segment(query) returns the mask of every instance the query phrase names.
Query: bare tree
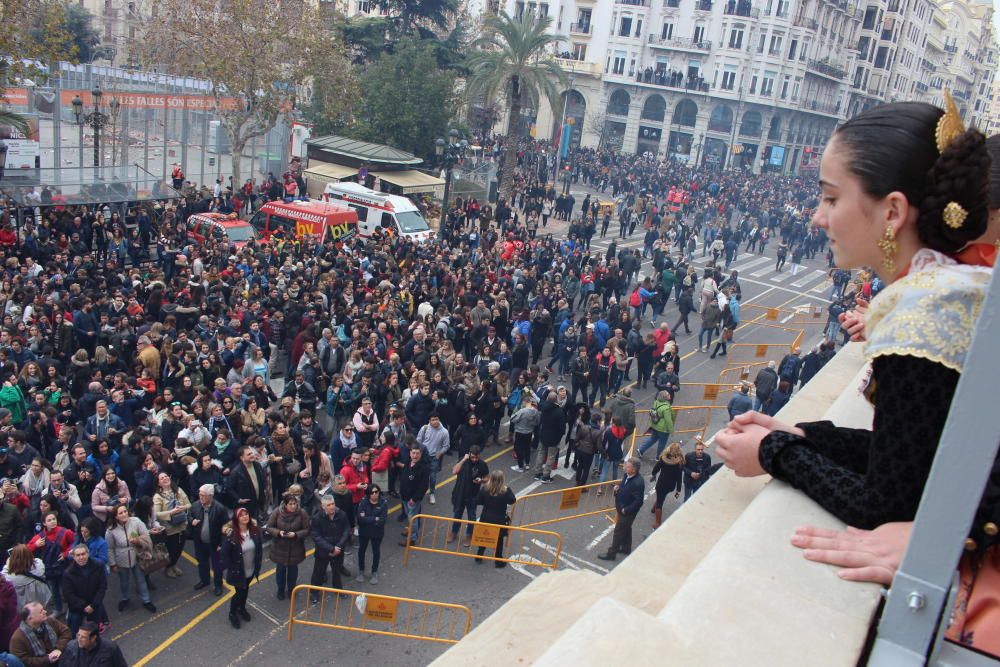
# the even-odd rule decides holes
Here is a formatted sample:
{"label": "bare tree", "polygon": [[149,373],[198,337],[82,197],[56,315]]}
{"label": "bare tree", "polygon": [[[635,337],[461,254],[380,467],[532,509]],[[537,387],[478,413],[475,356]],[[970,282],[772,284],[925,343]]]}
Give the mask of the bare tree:
{"label": "bare tree", "polygon": [[144,62],[161,64],[173,74],[203,78],[209,82],[217,113],[230,139],[234,187],[241,184],[240,163],[245,147],[252,138],[262,136],[275,127],[279,115],[287,114],[319,87],[311,86],[317,76],[324,78],[323,90],[332,91],[323,102],[328,113],[348,112],[355,98],[350,70],[330,17],[308,2],[296,3],[292,10],[286,4],[260,0],[185,0],[181,2],[155,3],[153,17],[144,36],[141,54]]}

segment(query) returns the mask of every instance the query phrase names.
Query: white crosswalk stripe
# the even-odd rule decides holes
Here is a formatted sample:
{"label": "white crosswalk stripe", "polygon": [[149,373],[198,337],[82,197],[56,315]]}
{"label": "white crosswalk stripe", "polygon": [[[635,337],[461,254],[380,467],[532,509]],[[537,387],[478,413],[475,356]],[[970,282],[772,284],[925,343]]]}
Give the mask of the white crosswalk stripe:
{"label": "white crosswalk stripe", "polygon": [[[738,270],[741,276],[767,283],[818,293],[824,292],[828,286],[828,276],[826,271],[787,262],[780,272],[774,269],[776,258],[749,252],[744,252],[739,254],[725,271]],[[609,235],[603,239],[597,238],[593,239],[591,245],[592,253],[603,256],[614,240],[618,250],[626,249],[633,250],[643,248],[643,235],[637,234],[622,240],[609,229]],[[711,254],[701,255],[704,244],[702,238],[697,238],[693,264],[700,269],[713,263]],[[675,256],[681,249],[673,248],[670,255]],[[648,260],[644,260],[644,271],[648,268]]]}

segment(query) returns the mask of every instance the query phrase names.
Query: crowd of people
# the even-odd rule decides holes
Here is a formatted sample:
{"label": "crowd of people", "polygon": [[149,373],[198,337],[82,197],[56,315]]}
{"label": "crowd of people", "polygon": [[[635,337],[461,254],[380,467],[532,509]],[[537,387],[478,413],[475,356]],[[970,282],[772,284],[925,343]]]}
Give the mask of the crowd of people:
{"label": "crowd of people", "polygon": [[[513,444],[515,467],[548,484],[564,443],[578,485],[621,478],[615,501],[623,520],[606,558],[630,550],[641,456],[655,445],[656,524],[669,491],[689,497],[717,467],[699,440],[686,455],[670,437],[682,363],[675,333],[693,313],[701,316],[699,349],[723,356],[741,317],[739,272],[726,270],[741,244],[763,252],[769,238],[781,237],[793,253],[822,253],[826,238],[804,225],[817,201],[809,185],[787,176],[718,173],[606,151],[576,150],[571,177],[612,193],[611,208],[588,196],[578,211],[570,194],[557,192],[551,146],[524,141],[510,197],[491,204],[457,198],[432,243],[417,244],[399,236],[317,243],[282,238],[233,248],[216,239],[193,245],[184,226],[189,215],[208,210],[242,210],[247,199],[218,181],[210,195],[188,188],[179,169],[171,175],[186,196],[153,213],[138,206],[123,217],[94,206],[32,206],[15,247],[0,247],[0,381],[0,553],[10,607],[0,607],[0,625],[33,632],[25,643],[0,634],[0,646],[26,661],[68,650],[65,637],[76,635],[81,650],[113,652],[101,635],[112,622],[109,606],[123,612],[135,603],[155,613],[156,578],[179,578],[185,543],[193,543],[198,589],[234,587],[228,619],[236,629],[248,621],[247,590],[268,557],[275,567],[275,596],[283,600],[297,585],[308,539],[316,546],[310,583],[376,585],[390,508],[399,502],[401,522],[436,504],[439,475],[448,469],[458,477],[451,498],[455,518],[502,520],[513,499],[501,470],[488,468],[482,452],[503,442]],[[629,461],[627,442],[636,427],[632,379],[637,389],[656,389],[650,437]],[[590,241],[614,217],[623,236],[643,233],[644,249],[591,252]],[[832,345],[776,370],[782,381],[805,382],[834,350]],[[302,176],[294,165],[251,197],[283,197]],[[694,266],[694,238],[715,261],[699,275]],[[674,187],[691,193],[679,210],[666,202]],[[106,600],[110,575],[118,577],[118,604]],[[681,317],[671,328],[664,310],[673,298]],[[548,232],[554,218],[569,222],[568,235]],[[416,543],[422,528],[417,520],[401,537]],[[0,227],[9,228],[13,211],[9,205],[0,214]]]}

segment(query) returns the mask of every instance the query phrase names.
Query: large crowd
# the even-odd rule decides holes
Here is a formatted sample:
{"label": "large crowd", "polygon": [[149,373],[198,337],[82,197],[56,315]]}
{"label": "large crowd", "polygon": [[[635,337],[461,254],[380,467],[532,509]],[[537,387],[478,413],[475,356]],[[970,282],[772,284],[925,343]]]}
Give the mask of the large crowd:
{"label": "large crowd", "polygon": [[[185,223],[194,212],[244,210],[255,198],[293,195],[296,169],[249,191],[183,188],[184,198],[112,212],[106,205],[74,207],[49,199],[21,212],[27,221],[15,235],[11,202],[0,212],[0,313],[0,475],[3,498],[0,508],[0,646],[27,664],[42,658],[56,663],[73,635],[75,651],[117,651],[102,635],[113,615],[136,603],[155,613],[156,573],[179,578],[184,547],[190,541],[198,564],[196,589],[235,587],[228,618],[235,628],[248,621],[247,590],[266,556],[275,563],[278,599],[292,593],[309,538],[317,549],[310,583],[343,587],[345,575],[376,586],[389,506],[402,503],[401,521],[436,503],[436,485],[443,470],[459,475],[451,499],[456,515],[501,521],[513,497],[500,470],[488,470],[480,454],[502,442],[513,443],[516,468],[549,483],[564,440],[579,484],[636,474],[639,462],[626,460],[628,438],[636,427],[630,380],[657,389],[651,437],[638,454],[656,445],[657,524],[665,496],[683,483],[687,498],[713,470],[702,443],[685,456],[671,439],[674,393],[680,388],[680,355],[674,333],[693,313],[702,316],[698,347],[723,355],[739,321],[740,277],[728,268],[740,246],[763,251],[771,237],[802,256],[824,252],[825,238],[805,225],[817,200],[810,186],[787,176],[717,173],[603,151],[575,150],[570,176],[610,195],[589,196],[579,204],[556,184],[554,154],[545,142],[523,142],[510,198],[491,204],[459,197],[445,214],[435,241],[421,245],[395,235],[316,244],[288,238],[231,247],[216,238],[193,244]],[[619,237],[643,234],[643,250],[591,252],[592,237],[605,234],[612,219],[619,223]],[[783,381],[804,382],[832,352],[832,345],[777,371]],[[700,274],[692,267],[697,237],[716,262]],[[617,533],[609,557],[630,547],[630,536]],[[569,234],[548,233],[552,219],[569,220]],[[112,575],[118,578],[118,603],[105,600]],[[668,324],[664,310],[673,298],[681,320]],[[680,206],[667,201],[677,188],[689,194]],[[355,573],[344,557],[356,548]],[[419,521],[403,541],[419,539]],[[635,516],[630,500],[619,511]],[[757,406],[776,412],[780,402]]]}

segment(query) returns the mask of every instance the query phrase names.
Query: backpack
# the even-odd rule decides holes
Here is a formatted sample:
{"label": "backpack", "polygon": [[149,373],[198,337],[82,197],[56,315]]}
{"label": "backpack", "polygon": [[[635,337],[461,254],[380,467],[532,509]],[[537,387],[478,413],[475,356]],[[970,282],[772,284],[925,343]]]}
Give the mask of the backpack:
{"label": "backpack", "polygon": [[639,288],[636,288],[632,293],[630,298],[629,305],[633,307],[638,307],[642,305],[642,298],[639,292]]}
{"label": "backpack", "polygon": [[783,379],[791,377],[794,371],[795,365],[795,360],[791,356],[787,356],[782,362],[779,369],[779,377]]}
{"label": "backpack", "polygon": [[61,555],[61,545],[67,529],[60,527],[54,541],[46,540],[45,547],[42,554],[42,561],[45,566],[46,578],[51,579],[62,575],[65,567],[65,562]]}

